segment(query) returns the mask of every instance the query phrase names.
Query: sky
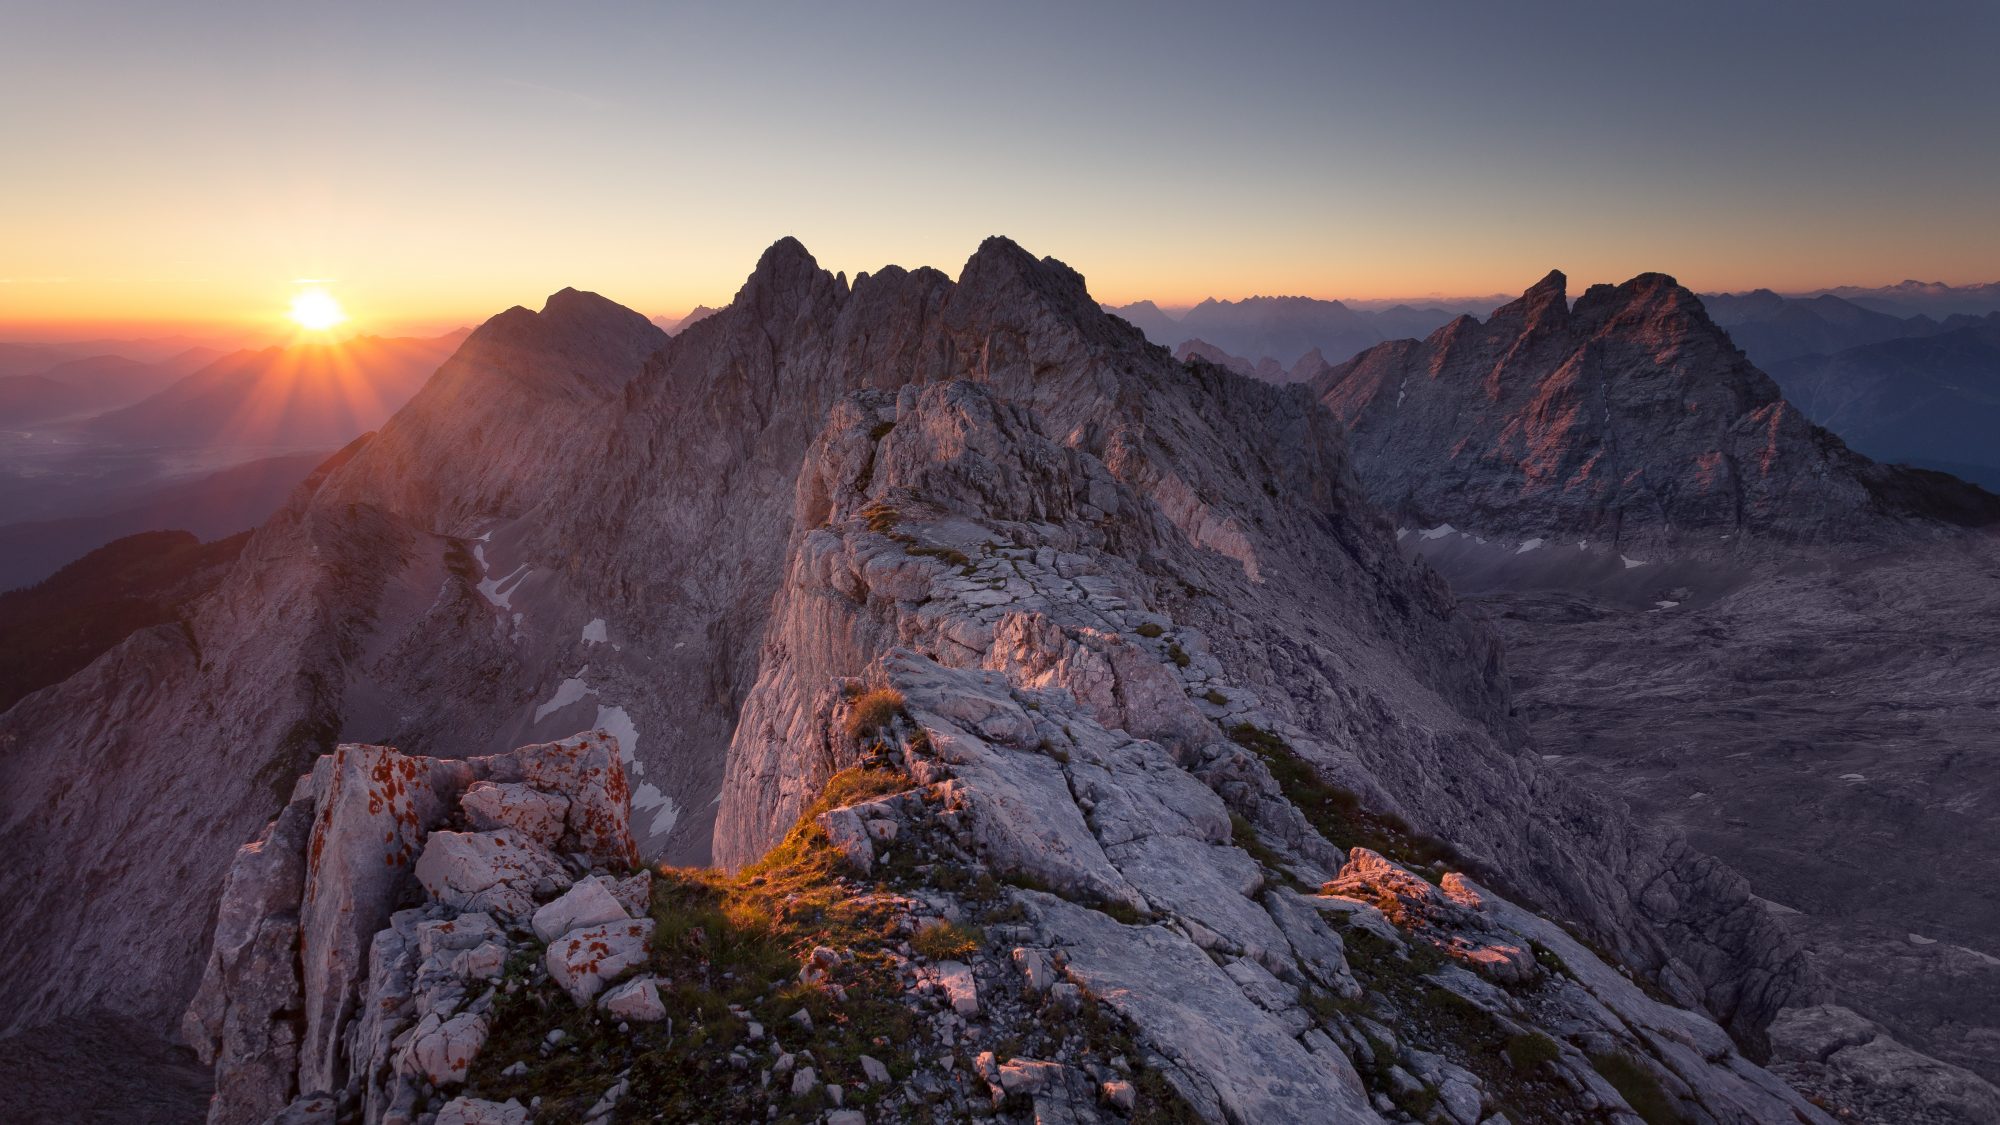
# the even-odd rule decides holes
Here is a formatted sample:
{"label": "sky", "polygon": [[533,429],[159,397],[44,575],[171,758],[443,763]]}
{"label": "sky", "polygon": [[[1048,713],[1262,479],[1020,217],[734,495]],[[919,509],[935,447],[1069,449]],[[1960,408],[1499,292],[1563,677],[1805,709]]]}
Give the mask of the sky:
{"label": "sky", "polygon": [[794,234],[831,270],[933,265],[954,274],[982,237],[998,233],[1073,265],[1107,303],[1274,294],[1366,298],[1518,292],[1554,266],[1580,285],[1659,269],[1700,290],[2000,279],[1998,4],[1805,2],[1270,4],[804,4],[108,3],[0,0],[0,332],[262,323],[279,317],[304,278],[318,279],[364,328],[452,327],[575,285],[657,316],[728,300],[767,244]]}

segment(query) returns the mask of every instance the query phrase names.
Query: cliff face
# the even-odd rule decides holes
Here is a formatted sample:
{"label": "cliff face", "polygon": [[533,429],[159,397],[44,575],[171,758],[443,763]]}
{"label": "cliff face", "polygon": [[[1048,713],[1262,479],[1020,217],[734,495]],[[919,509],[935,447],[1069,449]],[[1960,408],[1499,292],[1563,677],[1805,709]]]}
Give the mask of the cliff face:
{"label": "cliff face", "polygon": [[1698,298],[1662,274],[1644,274],[1618,286],[1595,285],[1570,306],[1562,273],[1554,272],[1483,323],[1464,316],[1427,338],[1382,344],[1321,375],[1313,386],[1347,425],[1358,472],[1369,495],[1408,527],[1452,526],[1488,537],[1589,539],[1631,546],[1713,550],[1725,535],[1788,543],[1831,541],[1902,542],[1930,526],[1993,520],[2000,511],[1993,498],[1944,478],[1874,464],[1804,418],[1706,315]]}
{"label": "cliff face", "polygon": [[[235,846],[280,806],[295,777],[337,741],[390,744],[440,762],[491,756],[521,743],[595,726],[616,738],[637,845],[650,857],[744,865],[774,844],[859,744],[830,734],[846,677],[869,676],[902,689],[928,745],[898,751],[899,766],[941,803],[963,796],[970,863],[1169,924],[1133,935],[1071,901],[1026,901],[1056,943],[1101,949],[1099,991],[1116,991],[1115,966],[1156,946],[1164,964],[1264,957],[1292,942],[1272,882],[1385,879],[1352,844],[1403,845],[1561,920],[1753,1045],[1777,1008],[1813,992],[1793,950],[1731,872],[1543,769],[1512,720],[1498,646],[1430,572],[1399,557],[1390,525],[1358,496],[1336,419],[1305,393],[1179,363],[1094,305],[1076,273],[999,239],[984,244],[955,282],[930,269],[836,278],[788,239],[769,250],[731,306],[667,341],[635,314],[576,292],[490,321],[377,438],[296,496],[185,630],[151,630],[0,717],[9,911],[0,934],[19,955],[3,993],[17,1026],[96,1006],[150,1017],[176,1012],[196,986],[214,899]],[[306,1022],[296,1092],[341,1085],[341,1056],[313,1021],[339,1024],[338,1003]],[[1127,1015],[1158,1052],[1172,1049],[1186,1016],[1157,981],[1158,1012]],[[1217,1063],[1185,1087],[1202,1107],[1230,1106],[1237,1065]],[[1294,1001],[1272,1002],[1286,1060],[1300,1051]],[[1521,911],[1502,927],[1515,935],[1559,932]],[[1264,987],[1245,967],[1232,1007]],[[1713,1028],[1684,1040],[1716,1058]]]}

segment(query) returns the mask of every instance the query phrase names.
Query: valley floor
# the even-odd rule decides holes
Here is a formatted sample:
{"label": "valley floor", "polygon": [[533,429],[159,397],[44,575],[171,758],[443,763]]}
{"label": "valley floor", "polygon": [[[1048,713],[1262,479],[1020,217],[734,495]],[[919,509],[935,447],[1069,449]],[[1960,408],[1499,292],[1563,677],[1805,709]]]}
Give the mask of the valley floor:
{"label": "valley floor", "polygon": [[1545,591],[1484,594],[1473,599],[1504,634],[1520,712],[1546,757],[1584,781],[1621,796],[1644,818],[1683,828],[1694,845],[1731,863],[1786,917],[1843,1003],[1882,1023],[1907,1044],[1998,1082],[2000,1074],[2000,900],[1978,888],[2000,867],[2000,824],[1990,806],[2000,775],[2000,540],[1758,577],[1717,598],[1645,612],[1585,594]]}

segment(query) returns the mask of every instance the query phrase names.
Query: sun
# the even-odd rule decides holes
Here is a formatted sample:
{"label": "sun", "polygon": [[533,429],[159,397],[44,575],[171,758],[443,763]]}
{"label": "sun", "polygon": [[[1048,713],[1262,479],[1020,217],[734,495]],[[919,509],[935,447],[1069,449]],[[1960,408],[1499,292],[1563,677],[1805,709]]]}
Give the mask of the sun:
{"label": "sun", "polygon": [[304,329],[318,331],[329,329],[345,321],[347,317],[337,300],[323,289],[307,289],[297,294],[292,300],[288,314],[291,319]]}

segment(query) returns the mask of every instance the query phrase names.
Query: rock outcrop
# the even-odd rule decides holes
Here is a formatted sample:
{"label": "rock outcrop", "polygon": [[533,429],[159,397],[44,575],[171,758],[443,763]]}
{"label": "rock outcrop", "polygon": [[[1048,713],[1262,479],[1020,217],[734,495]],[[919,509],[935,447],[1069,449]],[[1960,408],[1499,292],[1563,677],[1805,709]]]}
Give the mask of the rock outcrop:
{"label": "rock outcrop", "polygon": [[[426,1090],[461,1084],[488,1031],[494,989],[510,956],[536,948],[549,911],[590,890],[614,913],[571,914],[549,942],[552,973],[567,942],[569,980],[611,978],[644,962],[651,926],[643,899],[629,915],[604,884],[629,874],[637,855],[627,827],[628,798],[615,737],[598,731],[495,756],[449,761],[407,755],[385,746],[341,745],[298,781],[289,804],[255,841],[240,848],[225,883],[203,982],[183,1020],[184,1037],[217,1073],[208,1119],[214,1125],[263,1122],[324,1103],[372,1122],[407,1121]],[[479,826],[497,811],[531,810],[537,831]],[[571,988],[579,1003],[588,1003],[596,990]],[[551,820],[539,815],[558,803],[566,812]]]}

